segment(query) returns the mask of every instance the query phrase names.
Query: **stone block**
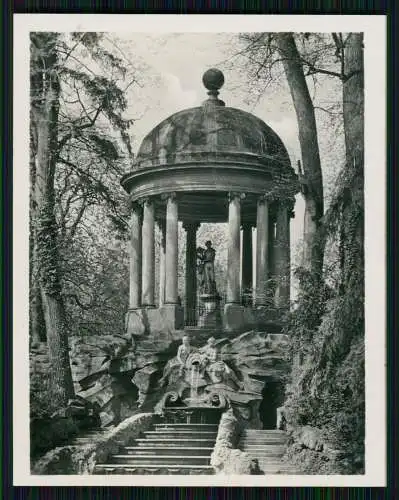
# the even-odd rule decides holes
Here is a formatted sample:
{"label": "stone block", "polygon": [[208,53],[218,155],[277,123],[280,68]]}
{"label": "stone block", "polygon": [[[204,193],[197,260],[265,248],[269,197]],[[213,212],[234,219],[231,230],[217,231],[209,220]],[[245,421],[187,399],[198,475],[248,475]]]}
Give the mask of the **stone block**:
{"label": "stone block", "polygon": [[148,315],[149,308],[139,308],[137,309],[132,309],[127,312],[125,320],[126,332],[130,335],[141,336],[147,334],[149,334]]}
{"label": "stone block", "polygon": [[165,304],[159,309],[161,318],[161,323],[158,330],[154,331],[163,331],[165,330],[170,331],[175,330],[179,330],[184,328],[184,311],[183,307],[178,305],[172,304]]}
{"label": "stone block", "polygon": [[184,310],[181,306],[173,304],[166,304],[159,308],[142,308],[129,310],[126,316],[126,328],[129,335],[141,336],[144,335],[150,335],[155,333],[182,329],[184,326]]}
{"label": "stone block", "polygon": [[137,371],[136,372],[132,380],[133,383],[137,386],[141,393],[149,393],[150,389],[154,384],[157,376],[157,374],[162,375],[162,372],[156,367],[150,365],[143,368]]}
{"label": "stone block", "polygon": [[244,331],[249,328],[253,328],[254,324],[254,318],[251,309],[238,304],[228,304],[230,303],[224,305],[223,323],[223,327],[226,332],[240,332]]}

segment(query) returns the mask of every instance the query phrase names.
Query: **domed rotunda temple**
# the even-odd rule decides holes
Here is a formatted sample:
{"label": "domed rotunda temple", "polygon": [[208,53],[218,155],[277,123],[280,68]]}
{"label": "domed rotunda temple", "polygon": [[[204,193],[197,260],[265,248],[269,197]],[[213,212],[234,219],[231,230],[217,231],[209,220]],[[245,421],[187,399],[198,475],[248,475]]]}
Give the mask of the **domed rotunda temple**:
{"label": "domed rotunda temple", "polygon": [[[135,334],[177,330],[190,326],[221,329],[232,332],[241,332],[249,328],[261,328],[271,317],[278,318],[290,307],[290,219],[293,215],[295,196],[299,191],[298,179],[292,167],[286,148],[276,133],[260,119],[252,114],[227,106],[218,96],[224,81],[223,73],[216,69],[205,71],[202,82],[208,91],[208,97],[200,106],[177,112],[160,123],[144,138],[134,162],[133,169],[122,178],[121,183],[132,203],[130,251],[130,297],[126,323],[128,333]],[[206,278],[205,288],[198,283],[198,252],[196,238],[197,229],[201,223],[227,223],[228,225],[226,288],[225,304],[220,308],[220,297],[212,282],[212,271]],[[180,303],[178,292],[178,221],[183,223],[186,234],[185,295],[184,305]],[[160,265],[160,291],[159,303],[155,304],[155,223],[161,228],[162,242]],[[202,305],[202,316],[198,316],[198,296]],[[253,230],[256,230],[256,249],[253,249]]]}

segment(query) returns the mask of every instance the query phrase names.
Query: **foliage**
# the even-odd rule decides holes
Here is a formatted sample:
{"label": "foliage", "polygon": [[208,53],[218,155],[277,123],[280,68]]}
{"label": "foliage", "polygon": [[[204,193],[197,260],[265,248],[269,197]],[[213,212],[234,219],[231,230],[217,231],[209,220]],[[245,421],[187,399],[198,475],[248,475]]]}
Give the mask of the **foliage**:
{"label": "foliage", "polygon": [[49,374],[40,372],[40,374],[32,373],[30,379],[30,415],[32,419],[38,418],[39,419],[48,418],[62,406],[62,399],[58,393],[54,391],[50,383]]}
{"label": "foliage", "polygon": [[[56,140],[51,143],[47,154],[54,160],[53,180],[49,179],[49,200],[37,213],[35,203],[36,170],[34,158],[38,153],[38,138],[41,124],[35,113],[31,113],[31,274],[31,334],[34,339],[42,338],[41,299],[36,277],[37,269],[42,269],[47,292],[60,294],[66,305],[67,321],[73,334],[89,326],[90,331],[96,330],[94,318],[108,329],[117,319],[118,329],[123,325],[122,300],[116,300],[117,314],[112,314],[115,308],[113,298],[120,298],[126,289],[127,283],[116,293],[118,271],[112,276],[112,263],[126,276],[124,259],[115,258],[115,239],[123,238],[127,228],[126,215],[128,211],[119,181],[132,155],[129,132],[133,120],[126,117],[127,101],[125,89],[139,80],[135,70],[128,69],[125,61],[113,53],[112,41],[101,33],[40,34],[31,33],[31,97],[32,111],[42,106],[46,79],[53,75],[59,87],[57,106]],[[47,64],[48,54],[55,54],[52,67]],[[97,230],[100,226],[109,231],[99,236]],[[103,266],[104,261],[111,265]]]}
{"label": "foliage", "polygon": [[[297,308],[292,314],[286,331],[292,336],[293,365],[292,380],[288,388],[286,405],[291,425],[309,425],[321,428],[324,432],[326,440],[332,448],[342,451],[345,473],[360,473],[364,467],[365,398],[364,391],[364,310],[363,228],[362,204],[357,195],[356,184],[362,186],[362,179],[358,170],[354,176],[347,167],[340,177],[336,195],[325,220],[325,230],[331,238],[345,232],[341,278],[334,288],[324,285],[316,288],[311,281],[307,281],[299,298]],[[348,192],[350,186],[351,201],[346,200],[344,210],[342,210],[342,192]],[[330,276],[325,271],[325,281]]]}
{"label": "foliage", "polygon": [[[301,65],[311,96],[313,108],[318,111],[316,115],[318,136],[326,142],[320,149],[323,172],[323,189],[328,183],[328,207],[317,230],[317,242],[324,247],[326,254],[321,282],[303,268],[296,269],[300,293],[294,311],[290,314],[286,329],[292,340],[292,366],[291,382],[287,389],[286,407],[289,423],[295,427],[307,425],[322,429],[329,446],[340,451],[344,459],[338,461],[335,472],[348,473],[361,472],[364,464],[364,244],[363,156],[363,129],[362,43],[358,36],[339,33],[322,34],[310,33],[294,33],[294,37]],[[244,33],[240,35],[241,49],[229,62],[242,63],[247,73],[252,96],[258,100],[264,95],[267,87],[292,87],[292,82],[281,77],[291,58],[290,52],[282,49],[280,33]],[[321,466],[316,457],[309,456],[309,470]],[[325,89],[331,89],[331,81],[335,82],[337,92],[326,93]],[[299,137],[307,125],[298,120]],[[345,164],[341,172],[337,174],[335,165]]]}
{"label": "foliage", "polygon": [[61,394],[54,390],[50,380],[49,374],[36,374],[32,373],[30,380],[30,403],[31,449],[31,454],[34,458],[37,454],[42,454],[55,447],[66,443],[70,438],[78,433],[78,427],[72,418],[53,418],[53,414],[59,410],[63,405],[63,398]]}
{"label": "foliage", "polygon": [[88,225],[83,221],[72,242],[62,248],[63,292],[67,308],[67,316],[73,332],[78,335],[120,333],[124,332],[124,315],[127,309],[128,293],[128,256],[126,250],[126,236],[119,240],[110,222],[106,222],[101,214]]}

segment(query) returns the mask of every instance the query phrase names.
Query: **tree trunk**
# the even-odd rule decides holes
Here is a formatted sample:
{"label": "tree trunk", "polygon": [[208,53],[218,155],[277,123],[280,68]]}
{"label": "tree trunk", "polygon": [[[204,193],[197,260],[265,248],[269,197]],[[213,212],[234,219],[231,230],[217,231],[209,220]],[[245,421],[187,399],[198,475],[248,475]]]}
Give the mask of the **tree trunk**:
{"label": "tree trunk", "polygon": [[46,340],[45,324],[41,300],[37,258],[37,249],[34,232],[34,223],[36,219],[35,185],[36,173],[37,139],[36,130],[33,123],[33,118],[31,112],[30,135],[30,200],[29,229],[29,313],[30,339],[33,345]]}
{"label": "tree trunk", "polygon": [[363,56],[363,33],[350,33],[346,39],[344,53],[345,68],[343,88],[343,109],[346,155],[347,162],[353,164],[354,162],[363,164],[364,144],[364,79]]}
{"label": "tree trunk", "polygon": [[345,185],[342,208],[342,234],[341,241],[342,265],[342,278],[341,283],[342,291],[350,291],[355,285],[354,280],[360,280],[357,285],[363,288],[364,250],[364,119],[364,79],[363,56],[363,33],[350,33],[345,41],[344,52],[343,108],[344,128],[346,152]]}
{"label": "tree trunk", "polygon": [[66,404],[69,398],[73,397],[74,393],[69,356],[68,341],[68,331],[63,300],[61,294],[60,276],[58,267],[60,259],[58,250],[57,229],[55,214],[54,178],[57,154],[58,136],[58,121],[60,86],[57,73],[57,53],[56,48],[57,34],[53,33],[34,34],[34,45],[40,53],[36,60],[38,73],[43,76],[38,81],[37,88],[33,89],[33,97],[32,112],[37,138],[36,174],[35,179],[35,239],[40,289],[45,321],[49,351],[50,369],[50,377],[53,390],[59,400],[60,404]]}
{"label": "tree trunk", "polygon": [[303,189],[303,193],[305,201],[304,236],[302,267],[310,271],[317,277],[321,276],[323,261],[323,247],[319,231],[324,210],[322,174],[320,160],[316,123],[313,104],[309,92],[300,58],[293,35],[289,33],[278,33],[276,37],[278,49],[283,60],[283,64],[297,117],[303,169],[306,184]]}

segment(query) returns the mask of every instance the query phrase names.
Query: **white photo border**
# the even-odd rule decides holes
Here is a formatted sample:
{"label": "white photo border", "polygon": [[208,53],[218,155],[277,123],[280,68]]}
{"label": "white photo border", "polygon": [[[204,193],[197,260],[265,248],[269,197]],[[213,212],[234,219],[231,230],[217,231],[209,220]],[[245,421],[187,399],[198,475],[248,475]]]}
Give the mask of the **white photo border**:
{"label": "white photo border", "polygon": [[[386,280],[386,25],[386,15],[230,15],[60,14],[14,14],[13,58],[14,63],[13,86],[14,125],[13,136],[13,326],[13,485],[18,486],[251,486],[257,487],[320,486],[358,487],[386,486]],[[362,475],[344,475],[194,476],[31,475],[30,468],[29,406],[29,236],[29,35],[30,31],[87,31],[160,33],[175,32],[276,32],[280,31],[323,32],[364,32],[365,102],[365,306],[366,328],[365,336],[366,354],[366,473]]]}

